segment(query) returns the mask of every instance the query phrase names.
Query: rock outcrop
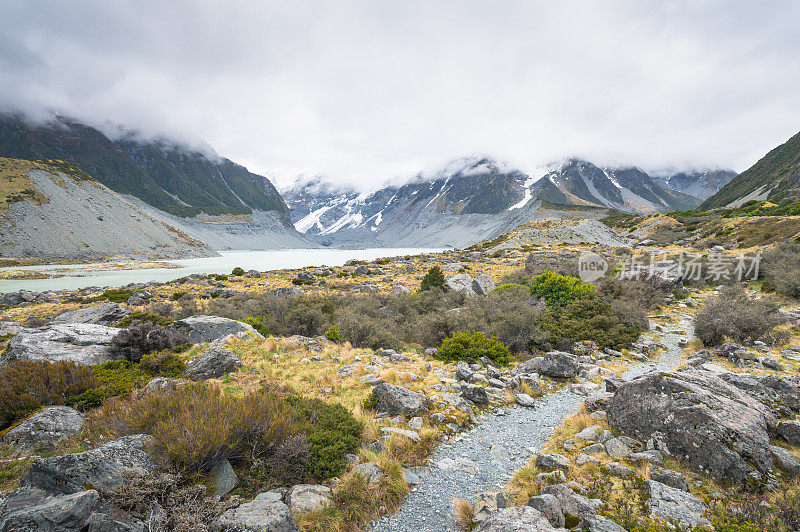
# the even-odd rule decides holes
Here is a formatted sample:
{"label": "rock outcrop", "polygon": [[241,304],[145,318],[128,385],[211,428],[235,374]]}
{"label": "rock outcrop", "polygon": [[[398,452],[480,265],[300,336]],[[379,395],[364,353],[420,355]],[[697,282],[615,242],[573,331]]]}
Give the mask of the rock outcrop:
{"label": "rock outcrop", "polygon": [[9,343],[3,356],[2,364],[12,360],[45,360],[52,361],[67,360],[86,365],[96,365],[111,360],[108,350],[113,338],[119,333],[120,329],[89,323],[72,323],[70,324],[59,324],[45,330],[33,329],[26,329],[18,333]]}
{"label": "rock outcrop", "polygon": [[201,355],[189,363],[183,375],[192,380],[198,381],[222,377],[242,366],[242,362],[236,354],[231,351],[218,346],[213,346],[207,350]]}
{"label": "rock outcrop", "polygon": [[240,333],[245,333],[260,340],[264,337],[259,333],[250,325],[234,320],[217,316],[197,315],[176,321],[171,325],[174,329],[186,335],[190,341],[194,343],[211,342],[222,339],[231,335],[236,335]]}
{"label": "rock outcrop", "polygon": [[410,418],[427,412],[429,401],[425,396],[419,393],[411,391],[403,387],[383,382],[374,387],[373,392],[376,402],[376,407],[378,411],[387,413],[390,415],[402,415]]}
{"label": "rock outcrop", "polygon": [[105,302],[93,306],[64,312],[60,314],[53,320],[53,324],[84,323],[111,326],[115,324],[121,319],[128,315],[129,311],[116,303],[110,302]]}
{"label": "rock outcrop", "polygon": [[83,414],[72,408],[65,406],[51,406],[35,413],[7,432],[3,437],[3,441],[11,444],[20,452],[29,453],[39,450],[49,450],[65,439],[78,433],[85,422]]}

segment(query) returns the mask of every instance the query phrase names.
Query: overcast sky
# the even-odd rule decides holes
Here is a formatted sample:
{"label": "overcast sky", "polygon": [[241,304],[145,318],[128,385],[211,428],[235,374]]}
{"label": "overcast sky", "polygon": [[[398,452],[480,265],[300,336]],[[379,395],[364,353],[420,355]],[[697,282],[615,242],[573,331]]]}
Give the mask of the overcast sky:
{"label": "overcast sky", "polygon": [[468,153],[486,153],[524,168],[572,154],[604,164],[631,163],[646,168],[700,166],[727,167],[740,171],[800,129],[800,3],[796,1],[534,1],[292,1],[82,0],[0,0],[0,105],[36,113],[52,109],[98,125],[106,120],[142,130],[146,135],[167,135],[188,142],[205,141],[223,155],[285,183],[290,174],[320,173],[364,189]]}

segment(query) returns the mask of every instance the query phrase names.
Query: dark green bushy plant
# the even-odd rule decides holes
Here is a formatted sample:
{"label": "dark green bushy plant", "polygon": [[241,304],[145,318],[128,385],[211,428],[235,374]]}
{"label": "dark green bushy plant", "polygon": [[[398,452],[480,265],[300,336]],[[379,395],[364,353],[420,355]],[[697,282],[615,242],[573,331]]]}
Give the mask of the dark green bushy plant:
{"label": "dark green bushy plant", "polygon": [[238,267],[233,268],[231,275],[234,276],[240,276],[244,275],[245,272],[243,268],[236,266]]}
{"label": "dark green bushy plant", "polygon": [[137,362],[146,354],[167,349],[172,350],[176,345],[186,343],[188,339],[183,335],[167,329],[160,325],[149,322],[133,321],[129,327],[120,331],[113,339],[109,351],[115,358],[123,358],[128,361]]}
{"label": "dark green bushy plant", "polygon": [[579,279],[575,277],[564,276],[546,269],[546,271],[532,278],[529,284],[531,294],[536,297],[544,298],[549,306],[565,306],[577,299],[587,296],[595,291],[594,287],[590,284],[584,283]]}
{"label": "dark green bushy plant", "polygon": [[141,311],[134,311],[129,314],[118,321],[114,326],[120,328],[125,328],[130,326],[134,321],[143,322],[148,322],[166,327],[174,321],[170,318],[149,312]]}
{"label": "dark green bushy plant", "polygon": [[505,364],[511,361],[510,354],[507,348],[495,337],[486,337],[483,333],[477,332],[455,332],[452,336],[444,340],[438,352],[438,357],[445,361],[464,360],[476,360],[482,357],[488,358],[500,364]]}
{"label": "dark green bushy plant", "polygon": [[443,272],[439,266],[432,266],[423,278],[420,287],[420,291],[425,291],[434,288],[438,288],[443,289],[444,287],[445,280]]}

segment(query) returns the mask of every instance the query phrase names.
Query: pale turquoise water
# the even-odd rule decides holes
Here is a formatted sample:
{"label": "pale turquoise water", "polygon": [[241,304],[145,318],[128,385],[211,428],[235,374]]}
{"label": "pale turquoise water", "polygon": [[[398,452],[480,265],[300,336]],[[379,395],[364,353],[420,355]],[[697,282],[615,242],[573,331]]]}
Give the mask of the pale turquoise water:
{"label": "pale turquoise water", "polygon": [[311,266],[342,266],[348,259],[369,260],[380,258],[436,252],[441,249],[409,248],[376,248],[352,250],[332,249],[299,249],[256,251],[221,251],[219,257],[213,257],[167,261],[159,261],[177,264],[181,268],[163,268],[132,270],[108,270],[98,269],[87,272],[86,265],[57,265],[4,268],[0,270],[57,270],[66,272],[66,276],[50,279],[22,280],[0,280],[0,293],[18,291],[22,289],[34,291],[77,289],[91,286],[106,287],[122,286],[127,284],[154,281],[165,282],[196,273],[222,273],[229,274],[234,267],[263,271]]}

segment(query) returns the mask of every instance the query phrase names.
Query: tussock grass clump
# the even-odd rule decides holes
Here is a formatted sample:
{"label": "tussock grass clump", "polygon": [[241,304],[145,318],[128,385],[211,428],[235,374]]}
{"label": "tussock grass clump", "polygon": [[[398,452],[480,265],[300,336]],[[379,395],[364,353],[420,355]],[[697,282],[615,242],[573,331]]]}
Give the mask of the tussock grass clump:
{"label": "tussock grass clump", "polygon": [[70,404],[82,393],[98,385],[98,382],[88,366],[76,364],[70,361],[16,361],[8,364],[0,369],[0,428],[5,428],[15,422],[24,418],[44,406]]}
{"label": "tussock grass clump", "polygon": [[472,504],[465,500],[460,498],[455,498],[453,501],[453,515],[457,525],[466,531],[470,531],[474,526],[473,520],[474,516],[474,508]]}
{"label": "tussock grass clump", "polygon": [[129,314],[118,321],[114,326],[120,328],[125,328],[130,326],[134,321],[141,322],[147,322],[165,327],[170,325],[173,321],[171,318],[145,311],[134,311]]}

